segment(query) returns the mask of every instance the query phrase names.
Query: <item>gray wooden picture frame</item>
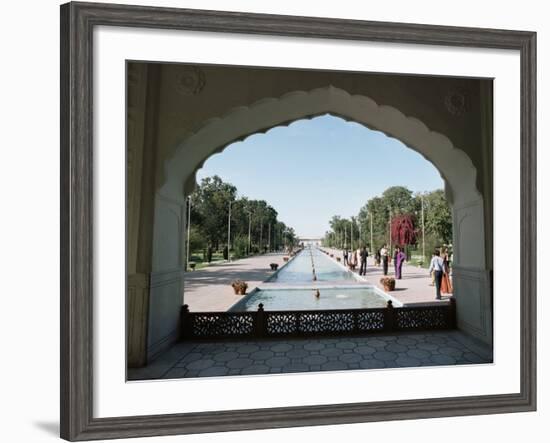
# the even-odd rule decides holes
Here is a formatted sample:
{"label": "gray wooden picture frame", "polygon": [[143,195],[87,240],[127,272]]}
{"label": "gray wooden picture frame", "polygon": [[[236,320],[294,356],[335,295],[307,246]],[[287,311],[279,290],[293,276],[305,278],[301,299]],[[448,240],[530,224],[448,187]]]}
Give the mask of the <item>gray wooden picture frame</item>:
{"label": "gray wooden picture frame", "polygon": [[[536,410],[536,33],[531,32],[303,17],[86,3],[69,3],[61,6],[61,354],[61,437],[70,441],[304,426],[529,411]],[[480,48],[509,49],[519,51],[521,59],[521,295],[521,393],[492,395],[262,409],[101,418],[93,418],[93,345],[92,340],[93,272],[93,207],[92,80],[93,28],[98,25],[254,34],[438,45]]]}

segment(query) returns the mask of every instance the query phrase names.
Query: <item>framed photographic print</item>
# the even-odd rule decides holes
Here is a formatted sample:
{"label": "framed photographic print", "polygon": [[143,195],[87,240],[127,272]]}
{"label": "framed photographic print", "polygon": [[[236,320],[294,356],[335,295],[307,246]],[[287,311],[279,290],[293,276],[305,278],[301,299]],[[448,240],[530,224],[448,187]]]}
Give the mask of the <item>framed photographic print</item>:
{"label": "framed photographic print", "polygon": [[535,33],[517,31],[69,2],[61,7],[61,242],[61,436],[70,441],[528,411],[536,408],[536,254]]}

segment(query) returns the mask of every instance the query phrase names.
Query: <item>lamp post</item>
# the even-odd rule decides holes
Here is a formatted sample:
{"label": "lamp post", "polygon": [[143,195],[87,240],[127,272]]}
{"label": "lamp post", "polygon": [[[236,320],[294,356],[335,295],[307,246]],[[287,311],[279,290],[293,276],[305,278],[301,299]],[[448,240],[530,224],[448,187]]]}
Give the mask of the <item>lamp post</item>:
{"label": "lamp post", "polygon": [[422,260],[423,264],[426,258],[425,251],[425,231],[424,204],[424,196],[425,195],[421,194],[421,213],[422,233]]}
{"label": "lamp post", "polygon": [[351,218],[350,221],[350,248],[353,252],[353,218]]}
{"label": "lamp post", "polygon": [[348,250],[347,249],[347,230],[344,225],[344,249]]}
{"label": "lamp post", "polygon": [[231,225],[231,199],[229,202],[228,221],[228,238],[227,249],[228,247],[227,256],[227,260],[230,261],[231,261],[230,256],[230,245]]}
{"label": "lamp post", "polygon": [[248,242],[247,255],[250,255],[251,243],[251,224],[252,212],[249,212],[249,217],[248,236]]}
{"label": "lamp post", "polygon": [[389,215],[389,219],[388,223],[389,227],[388,229],[389,233],[389,250],[391,255],[392,247],[391,229],[391,207],[388,207]]}
{"label": "lamp post", "polygon": [[187,217],[188,215],[187,228],[187,242],[186,255],[185,270],[187,270],[189,265],[190,249],[190,228],[191,208],[191,196],[188,196],[188,212]]}
{"label": "lamp post", "polygon": [[371,212],[369,212],[370,228],[370,238],[371,254],[374,254],[373,241],[373,217]]}
{"label": "lamp post", "polygon": [[263,219],[261,222],[260,228],[261,226],[260,233],[259,245],[260,255],[262,252],[263,234]]}

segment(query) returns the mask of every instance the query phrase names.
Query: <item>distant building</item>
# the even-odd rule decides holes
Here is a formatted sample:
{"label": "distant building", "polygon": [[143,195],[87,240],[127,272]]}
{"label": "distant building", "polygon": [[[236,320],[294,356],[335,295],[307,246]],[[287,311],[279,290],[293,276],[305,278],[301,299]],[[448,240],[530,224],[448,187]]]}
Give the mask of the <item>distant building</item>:
{"label": "distant building", "polygon": [[306,245],[321,246],[321,244],[322,238],[313,238],[299,237],[298,240],[299,243],[303,243],[306,247]]}

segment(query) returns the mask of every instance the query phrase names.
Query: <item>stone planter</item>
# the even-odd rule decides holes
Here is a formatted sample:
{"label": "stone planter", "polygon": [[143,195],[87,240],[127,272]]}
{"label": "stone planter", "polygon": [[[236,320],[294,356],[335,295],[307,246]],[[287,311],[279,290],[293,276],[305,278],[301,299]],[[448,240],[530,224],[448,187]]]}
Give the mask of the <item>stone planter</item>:
{"label": "stone planter", "polygon": [[245,295],[248,286],[247,283],[241,280],[236,280],[231,284],[233,288],[236,295]]}
{"label": "stone planter", "polygon": [[395,279],[390,277],[386,277],[381,279],[380,278],[380,283],[381,283],[383,287],[385,292],[395,291]]}

